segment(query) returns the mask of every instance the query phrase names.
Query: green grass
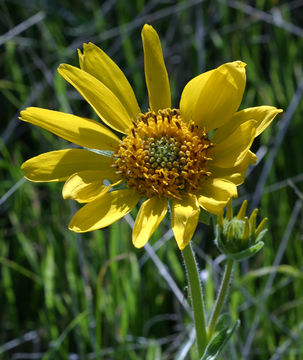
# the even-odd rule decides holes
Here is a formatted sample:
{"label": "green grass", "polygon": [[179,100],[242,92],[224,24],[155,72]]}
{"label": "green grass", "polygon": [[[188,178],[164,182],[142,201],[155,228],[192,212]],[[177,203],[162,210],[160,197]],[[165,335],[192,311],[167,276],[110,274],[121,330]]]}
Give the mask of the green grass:
{"label": "green grass", "polygon": [[[302,176],[294,179],[297,190],[286,181],[279,186],[274,185],[303,173],[302,139],[302,120],[303,102],[299,101],[290,109],[295,94],[301,99],[303,90],[299,86],[302,76],[303,31],[300,27],[303,7],[299,1],[281,1],[257,0],[251,8],[238,1],[109,1],[23,1],[3,0],[0,5],[1,46],[0,63],[3,75],[0,81],[1,130],[0,190],[0,358],[5,359],[187,359],[196,360],[195,348],[181,356],[181,349],[190,341],[191,325],[190,318],[170,289],[167,277],[163,277],[144,249],[136,250],[131,243],[131,218],[124,219],[104,230],[78,236],[67,230],[68,221],[77,208],[77,204],[61,199],[62,184],[33,184],[22,181],[21,163],[31,157],[47,151],[66,147],[67,143],[51,134],[18,120],[19,111],[30,105],[68,112],[97,119],[88,105],[55,71],[62,62],[78,65],[76,50],[84,42],[92,41],[108,53],[124,71],[133,86],[140,105],[146,110],[148,105],[144,81],[143,58],[140,31],[145,22],[151,23],[160,34],[171,84],[174,104],[177,108],[182,89],[192,77],[228,61],[241,59],[247,63],[247,87],[241,108],[265,104],[277,106],[285,111],[254,145],[254,150],[265,149],[265,156],[252,171],[239,191],[239,197],[257,201],[256,188],[260,176],[264,177],[264,185],[261,189],[261,215],[270,218],[264,250],[243,266],[237,266],[230,296],[230,309],[235,320],[239,313],[241,325],[222,358],[267,360],[282,359],[293,360],[303,358],[303,277],[302,217],[301,206]],[[218,251],[213,246],[213,228],[200,225],[195,234],[194,240],[201,269],[215,282],[205,285],[207,306],[212,303],[222,268]],[[170,226],[168,217],[157,230],[150,243],[182,292],[186,285],[181,256],[174,239],[165,237]],[[275,159],[266,179],[262,170],[272,155]],[[274,145],[281,133],[281,123],[288,128],[273,154]]]}

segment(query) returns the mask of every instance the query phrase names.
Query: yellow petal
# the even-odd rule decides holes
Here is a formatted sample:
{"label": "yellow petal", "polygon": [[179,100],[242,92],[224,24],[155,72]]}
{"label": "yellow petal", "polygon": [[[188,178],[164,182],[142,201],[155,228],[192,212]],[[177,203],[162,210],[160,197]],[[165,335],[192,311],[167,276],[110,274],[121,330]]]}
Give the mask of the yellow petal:
{"label": "yellow petal", "polygon": [[[87,150],[79,149],[66,149],[64,150],[54,151],[42,154],[28,160],[22,164],[21,168],[25,174],[25,178],[34,182],[46,182],[65,181],[73,174],[79,171],[86,170],[98,170],[107,169],[110,171],[110,166],[114,159],[100,155]],[[112,176],[115,176],[112,170]]]}
{"label": "yellow petal", "polygon": [[219,167],[228,168],[233,166],[237,166],[243,159],[245,157],[251,146],[255,136],[255,131],[256,121],[251,120],[242,124],[230,135],[222,142],[218,144],[215,144],[210,153],[210,157],[212,158],[211,165]]}
{"label": "yellow petal", "polygon": [[179,249],[182,250],[186,247],[192,238],[193,235],[198,223],[199,215],[200,211],[196,196],[191,194],[186,194],[182,200],[172,200],[172,219],[171,224],[174,235],[178,245]]}
{"label": "yellow petal", "polygon": [[202,188],[197,195],[198,201],[201,207],[207,211],[214,214],[221,214],[224,208],[231,197],[237,197],[237,190],[236,185],[224,179],[216,179],[210,179],[204,182]]}
{"label": "yellow petal", "polygon": [[187,84],[182,94],[180,105],[181,115],[187,120],[191,119],[198,125],[206,128],[207,131],[217,128],[225,124],[238,109],[242,99],[243,93],[245,88],[246,78],[245,68],[246,64],[240,61],[227,63],[213,70],[200,75]]}
{"label": "yellow petal", "polygon": [[134,190],[117,190],[105,194],[82,207],[73,217],[69,225],[69,229],[76,232],[81,233],[87,232],[103,228],[110,225],[124,216],[134,208],[140,199],[141,195]]}
{"label": "yellow petal", "polygon": [[167,212],[168,207],[168,203],[167,199],[157,198],[159,197],[154,197],[145,201],[141,206],[136,219],[133,231],[132,236],[133,243],[135,247],[140,248],[144,246],[150,238],[165,216]]}
{"label": "yellow petal", "polygon": [[132,124],[131,118],[125,108],[111,90],[93,76],[82,70],[73,66],[65,64],[61,64],[58,69],[58,71],[62,77],[75,87],[75,88],[92,107],[101,119],[115,130],[124,133]]}
{"label": "yellow petal", "polygon": [[255,134],[256,137],[262,133],[271,123],[273,121],[277,114],[283,112],[283,110],[282,109],[278,109],[274,107],[268,106],[259,106],[261,107],[250,108],[243,110],[243,115],[244,113],[246,117],[249,117],[249,113],[255,114],[254,115],[253,119],[257,121],[256,136]]}
{"label": "yellow petal", "polygon": [[214,142],[221,142],[227,137],[231,134],[242,124],[247,121],[252,120],[256,120],[256,131],[255,138],[267,128],[276,116],[277,114],[282,112],[283,110],[270,106],[259,106],[257,107],[248,108],[238,112],[233,115],[228,123],[218,129],[213,136],[211,140]]}
{"label": "yellow petal", "polygon": [[183,120],[188,121],[193,120],[194,116],[194,112],[202,89],[205,84],[209,79],[215,70],[212,70],[199,75],[195,77],[187,83],[181,95],[180,104],[180,109],[181,115]]}
{"label": "yellow petal", "polygon": [[111,90],[114,95],[118,98],[127,111],[131,119],[136,120],[137,115],[140,111],[134,92],[130,84],[121,70],[109,56],[97,46],[92,43],[83,45],[83,54],[78,50],[80,67],[100,81]]}
{"label": "yellow petal", "polygon": [[116,149],[120,142],[119,138],[111,131],[104,126],[97,122],[92,120],[65,113],[40,108],[30,107],[25,110],[21,111],[21,115],[20,119],[26,122],[36,125],[53,133],[75,144],[93,149],[112,150]]}
{"label": "yellow petal", "polygon": [[223,178],[233,183],[238,186],[241,185],[244,181],[246,173],[247,170],[249,165],[255,164],[257,162],[257,158],[255,154],[250,151],[248,151],[245,156],[240,163],[236,166],[235,166],[228,168],[222,168],[211,165],[209,166],[209,170],[212,174],[212,177],[217,178]]}
{"label": "yellow petal", "polygon": [[106,179],[108,180],[113,178],[113,174],[111,170],[97,171],[99,170],[87,170],[78,172],[70,176],[65,183],[63,188],[62,193],[64,199],[73,199],[81,203],[85,202],[89,202],[93,200],[97,197],[109,191],[112,185],[107,186],[103,185],[103,181]]}
{"label": "yellow petal", "polygon": [[160,41],[157,32],[149,25],[144,25],[142,32],[142,38],[144,54],[144,63],[146,83],[148,91],[150,109],[156,112],[162,109],[171,108],[171,98],[168,75],[165,65]]}

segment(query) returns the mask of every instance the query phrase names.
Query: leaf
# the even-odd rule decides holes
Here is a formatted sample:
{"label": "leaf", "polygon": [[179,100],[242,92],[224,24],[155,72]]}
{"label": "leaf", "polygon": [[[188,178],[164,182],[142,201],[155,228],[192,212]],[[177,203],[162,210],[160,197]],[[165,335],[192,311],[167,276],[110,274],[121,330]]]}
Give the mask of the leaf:
{"label": "leaf", "polygon": [[217,334],[213,337],[207,346],[203,355],[200,359],[201,360],[216,360],[231,337],[235,331],[236,331],[240,324],[240,320],[237,320],[234,325],[230,328],[226,328],[222,330]]}
{"label": "leaf", "polygon": [[258,252],[263,248],[264,244],[262,241],[259,242],[242,251],[235,253],[230,253],[226,254],[228,257],[234,260],[238,261],[242,261],[247,259],[254,255]]}
{"label": "leaf", "polygon": [[220,315],[216,323],[215,330],[216,332],[220,332],[227,329],[231,326],[232,322],[231,315],[228,313],[224,313]]}
{"label": "leaf", "polygon": [[256,239],[256,243],[257,242],[261,241],[263,237],[264,237],[268,230],[269,229],[263,229],[259,234]]}

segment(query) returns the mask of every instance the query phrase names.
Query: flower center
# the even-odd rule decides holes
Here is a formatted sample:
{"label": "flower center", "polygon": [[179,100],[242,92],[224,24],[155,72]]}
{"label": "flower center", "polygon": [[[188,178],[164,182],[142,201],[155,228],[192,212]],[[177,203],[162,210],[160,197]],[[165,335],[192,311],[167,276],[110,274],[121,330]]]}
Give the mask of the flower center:
{"label": "flower center", "polygon": [[147,197],[158,196],[169,198],[181,199],[184,192],[190,193],[194,193],[200,189],[206,177],[210,175],[207,164],[211,159],[208,154],[209,150],[213,145],[208,139],[207,133],[192,122],[184,122],[180,115],[179,110],[166,109],[168,110],[159,110],[157,114],[151,111],[139,115],[137,123],[131,128],[128,135],[123,138],[119,147],[114,155],[116,159],[113,165],[118,175],[126,182],[128,187],[134,188]]}

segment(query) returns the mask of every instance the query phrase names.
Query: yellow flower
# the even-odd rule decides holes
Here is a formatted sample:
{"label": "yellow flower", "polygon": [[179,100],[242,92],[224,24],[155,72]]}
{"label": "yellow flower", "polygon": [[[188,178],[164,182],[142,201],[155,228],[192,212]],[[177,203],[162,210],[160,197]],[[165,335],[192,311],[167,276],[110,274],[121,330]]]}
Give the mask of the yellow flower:
{"label": "yellow flower", "polygon": [[[130,212],[142,198],[144,199],[137,216],[133,231],[133,242],[136,247],[144,246],[167,213],[169,205],[171,209],[171,225],[178,245],[181,250],[189,243],[196,228],[201,208],[213,214],[220,214],[230,198],[237,196],[237,186],[243,183],[248,166],[256,162],[256,155],[249,150],[253,141],[271,122],[281,110],[268,106],[250,108],[237,112],[242,99],[246,81],[245,64],[240,61],[231,62],[195,77],[185,87],[182,94],[179,109],[172,109],[169,82],[158,35],[150,25],[144,25],[142,33],[145,73],[150,109],[145,114],[141,113],[134,92],[121,70],[103,51],[92,43],[84,44],[83,53],[79,51],[80,68],[65,64],[59,65],[58,72],[85,98],[108,128],[96,121],[77,116],[44,109],[31,107],[21,112],[21,120],[37,125],[81,147],[49,152],[26,161],[22,166],[27,179],[35,182],[65,181],[62,196],[86,204],[75,215],[68,226],[71,230],[82,233],[106,227]],[[121,140],[108,127],[124,135]]]}

